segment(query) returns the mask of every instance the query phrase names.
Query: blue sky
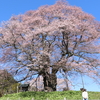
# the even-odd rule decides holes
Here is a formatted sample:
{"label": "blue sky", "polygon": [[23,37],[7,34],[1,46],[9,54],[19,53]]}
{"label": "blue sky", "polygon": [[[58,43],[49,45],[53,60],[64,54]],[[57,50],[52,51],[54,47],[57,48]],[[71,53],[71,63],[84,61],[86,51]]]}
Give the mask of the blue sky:
{"label": "blue sky", "polygon": [[[24,14],[25,12],[30,10],[34,10],[39,9],[37,8],[43,5],[50,5],[54,4],[57,0],[0,0],[0,22],[9,20],[12,15]],[[100,0],[67,0],[70,5],[81,7],[83,10],[84,11],[88,13],[93,15],[96,19],[96,20],[100,21]],[[91,79],[87,77],[83,77],[85,85],[85,88],[89,91],[99,91],[100,93],[100,86],[94,83]],[[79,90],[82,86],[81,84],[78,85],[73,88],[75,90]],[[80,79],[79,81],[81,81]]]}

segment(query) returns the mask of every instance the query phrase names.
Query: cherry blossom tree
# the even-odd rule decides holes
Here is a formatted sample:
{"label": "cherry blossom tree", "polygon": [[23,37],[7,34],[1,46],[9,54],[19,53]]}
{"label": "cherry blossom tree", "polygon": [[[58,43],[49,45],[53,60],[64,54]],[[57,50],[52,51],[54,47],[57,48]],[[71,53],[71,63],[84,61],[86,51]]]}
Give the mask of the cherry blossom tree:
{"label": "cherry blossom tree", "polygon": [[36,10],[29,11],[24,14],[13,16],[7,21],[6,22],[2,22],[2,24],[0,28],[0,52],[1,50],[0,62],[3,66],[4,69],[8,70],[13,73],[18,81],[29,80],[31,80],[35,75],[40,76],[40,74],[43,78],[44,89],[49,90],[56,91],[57,79],[57,74],[58,72],[63,74],[67,81],[72,81],[68,79],[74,78],[81,73],[90,77],[96,80],[100,78],[100,66],[99,68],[100,62],[99,58],[100,48],[100,22],[96,21],[94,17],[91,15],[82,11],[82,9],[78,7],[69,5],[67,2],[63,1],[58,1],[53,5],[49,6],[47,5],[40,7]]}

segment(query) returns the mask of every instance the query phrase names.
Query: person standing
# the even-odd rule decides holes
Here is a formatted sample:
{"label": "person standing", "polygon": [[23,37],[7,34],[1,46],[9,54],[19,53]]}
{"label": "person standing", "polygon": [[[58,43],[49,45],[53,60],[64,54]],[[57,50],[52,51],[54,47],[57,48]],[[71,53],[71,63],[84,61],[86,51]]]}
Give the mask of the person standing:
{"label": "person standing", "polygon": [[83,100],[88,100],[88,93],[85,88],[84,90],[83,88],[82,94]]}

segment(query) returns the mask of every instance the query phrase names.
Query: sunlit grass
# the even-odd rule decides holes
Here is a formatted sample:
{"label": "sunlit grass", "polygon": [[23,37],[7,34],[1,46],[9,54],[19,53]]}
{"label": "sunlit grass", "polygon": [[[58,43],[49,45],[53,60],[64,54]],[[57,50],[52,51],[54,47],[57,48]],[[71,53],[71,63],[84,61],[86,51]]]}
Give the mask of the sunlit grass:
{"label": "sunlit grass", "polygon": [[[64,100],[65,97],[67,100],[69,99],[70,100],[81,100],[81,98],[82,100],[81,91],[61,91],[63,92],[59,91],[55,91],[57,92],[22,92],[13,94],[9,94],[4,96],[1,98],[0,99],[1,100]],[[93,99],[92,100],[94,99],[97,100],[98,99],[99,100],[100,98],[100,92],[88,92],[89,94],[89,99]]]}

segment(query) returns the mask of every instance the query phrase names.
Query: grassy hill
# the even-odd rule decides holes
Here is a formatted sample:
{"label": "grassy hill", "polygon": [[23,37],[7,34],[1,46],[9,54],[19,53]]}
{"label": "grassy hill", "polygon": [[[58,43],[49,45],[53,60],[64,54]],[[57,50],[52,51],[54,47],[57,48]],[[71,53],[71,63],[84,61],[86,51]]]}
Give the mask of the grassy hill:
{"label": "grassy hill", "polygon": [[[57,91],[55,92],[22,92],[13,94],[9,94],[4,96],[0,98],[0,100],[64,100],[65,97],[67,100],[69,99],[72,100],[82,100],[81,91]],[[94,100],[100,100],[100,92],[88,92],[89,96],[89,100],[91,99],[92,100],[96,99]],[[33,98],[35,99],[32,99]]]}

